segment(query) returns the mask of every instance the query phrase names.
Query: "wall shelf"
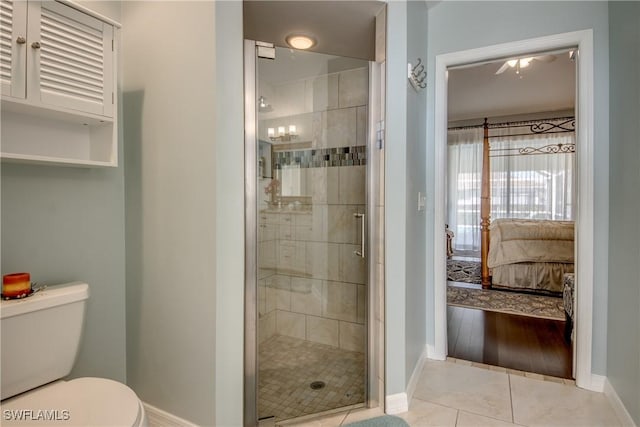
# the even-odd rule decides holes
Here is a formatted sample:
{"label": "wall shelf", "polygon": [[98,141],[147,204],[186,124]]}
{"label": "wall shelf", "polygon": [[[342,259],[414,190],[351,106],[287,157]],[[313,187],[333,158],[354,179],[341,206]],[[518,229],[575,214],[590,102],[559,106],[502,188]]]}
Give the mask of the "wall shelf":
{"label": "wall shelf", "polygon": [[118,166],[110,162],[89,160],[52,157],[36,155],[16,154],[14,153],[0,152],[3,162],[13,163],[36,164],[45,164],[57,166],[88,167],[113,167]]}
{"label": "wall shelf", "polygon": [[104,117],[100,118],[61,110],[52,110],[11,101],[2,100],[1,123],[1,148],[0,157],[3,162],[44,163],[65,166],[104,167],[117,167],[117,125],[112,119]]}

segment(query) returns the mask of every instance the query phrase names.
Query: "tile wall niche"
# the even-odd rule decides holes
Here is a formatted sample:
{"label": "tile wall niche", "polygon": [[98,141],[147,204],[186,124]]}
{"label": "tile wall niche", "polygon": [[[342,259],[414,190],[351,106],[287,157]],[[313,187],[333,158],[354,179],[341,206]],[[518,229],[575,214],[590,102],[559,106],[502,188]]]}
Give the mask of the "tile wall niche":
{"label": "tile wall niche", "polygon": [[[364,351],[368,272],[366,261],[353,253],[360,248],[361,236],[359,221],[353,214],[366,212],[366,163],[368,80],[368,68],[361,68],[268,87],[274,111],[260,117],[259,132],[262,141],[268,140],[265,129],[272,127],[296,125],[299,136],[293,141],[302,147],[289,146],[281,152],[274,143],[274,176],[281,179],[288,173],[295,177],[298,191],[305,196],[300,204],[268,206],[264,194],[259,207],[258,250],[259,275],[258,279],[258,339],[260,343],[277,334],[289,336],[354,351]],[[270,181],[270,177],[259,181],[261,194]],[[279,117],[279,110],[287,113]],[[286,107],[278,103],[287,101]]]}

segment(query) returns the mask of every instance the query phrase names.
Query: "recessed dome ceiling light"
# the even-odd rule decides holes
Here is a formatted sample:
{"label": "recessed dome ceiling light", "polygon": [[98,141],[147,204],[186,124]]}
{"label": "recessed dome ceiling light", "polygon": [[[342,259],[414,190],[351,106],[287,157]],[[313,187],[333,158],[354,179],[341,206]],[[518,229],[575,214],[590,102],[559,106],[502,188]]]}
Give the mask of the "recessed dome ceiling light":
{"label": "recessed dome ceiling light", "polygon": [[291,35],[286,37],[286,41],[288,45],[295,49],[304,50],[308,49],[312,47],[316,44],[316,41],[312,38],[308,36],[302,35]]}

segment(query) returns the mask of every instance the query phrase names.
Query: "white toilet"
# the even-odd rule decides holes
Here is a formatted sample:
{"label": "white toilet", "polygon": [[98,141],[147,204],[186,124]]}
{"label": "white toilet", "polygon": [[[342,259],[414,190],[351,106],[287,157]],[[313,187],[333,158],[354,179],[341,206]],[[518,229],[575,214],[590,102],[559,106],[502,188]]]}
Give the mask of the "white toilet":
{"label": "white toilet", "polygon": [[75,361],[82,333],[86,301],[89,295],[88,284],[75,282],[64,285],[50,287],[27,298],[1,302],[1,409],[0,414],[2,426],[13,425],[108,426],[147,427],[147,419],[142,403],[131,389],[119,382],[102,378],[79,378],[66,381],[61,379],[69,374]]}

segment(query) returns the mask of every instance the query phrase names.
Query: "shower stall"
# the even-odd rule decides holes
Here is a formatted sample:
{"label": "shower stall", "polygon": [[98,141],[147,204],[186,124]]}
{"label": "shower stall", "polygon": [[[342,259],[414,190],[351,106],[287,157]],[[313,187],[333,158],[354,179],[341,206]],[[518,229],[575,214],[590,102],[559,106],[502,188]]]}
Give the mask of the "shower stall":
{"label": "shower stall", "polygon": [[245,425],[266,424],[364,406],[378,405],[382,384],[382,205],[383,153],[381,137],[382,133],[381,66],[369,61],[282,48],[246,40],[245,44],[246,224],[245,403]]}

